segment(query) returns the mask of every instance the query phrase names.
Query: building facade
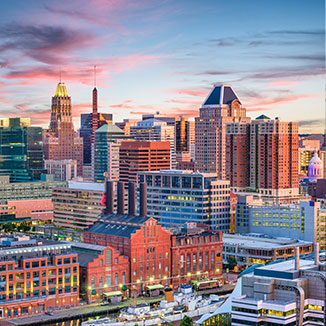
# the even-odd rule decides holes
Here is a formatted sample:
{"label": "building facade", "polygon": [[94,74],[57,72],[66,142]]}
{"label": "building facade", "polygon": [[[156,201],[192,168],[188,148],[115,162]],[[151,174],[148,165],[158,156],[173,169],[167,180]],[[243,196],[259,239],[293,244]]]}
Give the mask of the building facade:
{"label": "building facade", "polygon": [[122,141],[119,153],[119,180],[125,182],[138,182],[137,178],[137,173],[140,171],[157,171],[166,169],[170,169],[170,142],[162,141]]}
{"label": "building facade", "polygon": [[2,319],[7,319],[38,314],[43,314],[51,309],[58,308],[64,306],[74,306],[79,304],[79,266],[77,254],[71,253],[71,244],[62,244],[45,240],[41,243],[25,237],[23,238],[4,238],[0,239],[2,248],[0,255],[0,323]]}
{"label": "building facade", "polygon": [[31,127],[29,118],[2,118],[0,121],[0,175],[9,175],[12,182],[26,182],[40,179],[41,174],[45,172],[44,165],[42,139],[42,128],[38,127]]}
{"label": "building facade", "polygon": [[65,84],[60,82],[57,87],[55,94],[52,98],[51,115],[49,130],[43,133],[43,143],[44,155],[46,160],[62,160],[71,159],[77,161],[77,172],[78,176],[82,176],[83,162],[83,139],[78,136],[74,129],[72,118],[71,99],[68,94]]}
{"label": "building facade", "polygon": [[53,192],[52,199],[54,211],[53,216],[53,221],[56,226],[73,229],[84,229],[91,225],[98,220],[98,218],[102,211],[101,198],[102,200],[102,194],[104,190],[104,185],[102,184],[83,182],[69,182],[68,187],[59,187],[54,189]]}
{"label": "building facade", "polygon": [[76,177],[77,177],[77,161],[75,160],[45,160],[45,168],[49,174],[53,175],[55,181],[67,181],[71,180]]}
{"label": "building facade", "polygon": [[180,284],[187,283],[191,280],[197,279],[199,278],[220,279],[221,286],[224,282],[222,275],[222,232],[218,231],[212,231],[209,226],[203,224],[191,223],[186,223],[182,228],[172,231],[171,240],[171,252],[172,262],[171,269],[172,285],[174,289],[178,289]]}
{"label": "building facade", "polygon": [[179,226],[186,222],[203,223],[210,225],[212,229],[228,232],[230,224],[230,194],[229,181],[218,180],[216,173],[201,173],[184,170],[163,170],[154,172],[139,172],[140,182],[145,182],[147,185],[147,202],[149,215],[157,219],[161,225],[168,227]]}
{"label": "building facade", "polygon": [[226,123],[231,122],[238,122],[240,121],[249,122],[250,118],[246,116],[246,109],[242,107],[242,104],[234,91],[230,85],[216,84],[204,102],[200,110],[200,117],[195,118],[195,152],[196,164],[195,169],[201,172],[209,172],[218,174],[218,178],[222,179],[226,179]]}
{"label": "building facade", "polygon": [[121,140],[126,139],[123,131],[115,125],[110,124],[106,124],[101,127],[95,131],[94,154],[93,166],[94,172],[94,182],[104,182],[106,177],[105,178],[106,173],[111,178],[116,178],[118,173],[119,152],[118,152],[120,145]]}

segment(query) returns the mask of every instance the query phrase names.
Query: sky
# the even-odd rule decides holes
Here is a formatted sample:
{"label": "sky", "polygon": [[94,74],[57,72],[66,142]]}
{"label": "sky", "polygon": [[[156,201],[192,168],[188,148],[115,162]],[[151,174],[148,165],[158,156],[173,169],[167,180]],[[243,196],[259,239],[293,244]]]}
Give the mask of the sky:
{"label": "sky", "polygon": [[72,108],[75,127],[79,128],[80,114],[91,112],[91,97],[94,84],[94,65],[96,65],[96,84],[99,94],[99,112],[113,113],[115,122],[140,118],[142,113],[153,113],[158,111],[162,114],[192,118],[199,115],[199,109],[215,83],[231,84],[250,117],[254,118],[263,113],[272,118],[278,117],[285,121],[299,121],[300,133],[320,133],[324,131],[325,95],[325,16],[324,0],[226,0],[137,0],[71,0],[67,1],[12,0],[0,2],[0,117],[31,117],[34,125],[49,126],[51,100],[61,76],[72,99]]}

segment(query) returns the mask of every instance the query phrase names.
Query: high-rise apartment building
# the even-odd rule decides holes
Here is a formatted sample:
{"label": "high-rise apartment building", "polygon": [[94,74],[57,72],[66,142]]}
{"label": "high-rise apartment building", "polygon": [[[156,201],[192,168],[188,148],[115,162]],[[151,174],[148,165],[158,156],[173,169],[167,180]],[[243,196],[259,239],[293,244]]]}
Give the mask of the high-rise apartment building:
{"label": "high-rise apartment building", "polygon": [[226,146],[225,153],[226,151],[225,159],[226,157],[225,166],[225,176],[227,180],[229,180],[231,185],[235,191],[248,187],[249,183],[250,171],[250,167],[249,165],[250,161],[249,157],[250,151],[250,137],[249,139],[250,124],[247,122],[241,122],[227,123],[226,126]]}
{"label": "high-rise apartment building", "polygon": [[119,154],[120,155],[119,174],[120,181],[126,182],[130,181],[137,182],[138,180],[137,173],[140,171],[157,171],[170,169],[170,142],[166,141],[122,141]]}
{"label": "high-rise apartment building", "polygon": [[0,175],[9,175],[12,182],[24,182],[36,179],[40,180],[41,173],[45,172],[44,167],[42,137],[42,128],[38,127],[31,127],[29,118],[2,118],[0,121]]}
{"label": "high-rise apartment building", "polygon": [[149,215],[157,219],[162,226],[169,227],[173,227],[182,225],[187,222],[202,223],[210,225],[212,229],[225,232],[229,232],[230,222],[230,194],[229,181],[223,180],[218,180],[216,173],[204,173],[176,170],[163,170],[154,172],[139,172],[140,182],[147,183],[147,205]]}
{"label": "high-rise apartment building", "polygon": [[147,119],[137,123],[138,126],[130,127],[130,135],[134,140],[139,141],[170,141],[171,161],[171,168],[176,168],[176,152],[175,148],[176,144],[175,131],[175,127],[172,125],[168,125],[166,121],[159,120],[155,119]]}
{"label": "high-rise apartment building", "polygon": [[298,122],[283,122],[277,118],[274,120],[262,115],[251,122],[250,127],[250,182],[249,186],[251,190],[256,191],[263,194],[267,194],[273,196],[289,196],[298,195],[299,191],[298,178]]}
{"label": "high-rise apartment building", "polygon": [[214,86],[214,87],[200,109],[200,117],[195,118],[196,125],[195,134],[195,146],[196,170],[203,172],[208,172],[217,173],[219,178],[224,179],[226,178],[226,122],[238,122],[240,121],[249,122],[250,118],[246,116],[246,109],[242,107],[242,105],[238,97],[230,85],[218,84]]}
{"label": "high-rise apartment building", "polygon": [[80,177],[82,175],[83,161],[83,139],[78,136],[74,129],[72,120],[71,99],[68,94],[65,84],[60,82],[57,87],[54,97],[52,97],[51,116],[50,127],[48,131],[44,133],[43,142],[45,159],[50,160],[59,160],[72,159],[77,161],[77,173]]}
{"label": "high-rise apartment building", "polygon": [[118,180],[119,176],[119,149],[121,140],[126,139],[124,132],[120,128],[115,125],[111,124],[106,124],[101,127],[95,131],[94,152],[93,164],[94,174],[94,182],[104,182],[106,178],[106,174],[108,179],[113,181]]}

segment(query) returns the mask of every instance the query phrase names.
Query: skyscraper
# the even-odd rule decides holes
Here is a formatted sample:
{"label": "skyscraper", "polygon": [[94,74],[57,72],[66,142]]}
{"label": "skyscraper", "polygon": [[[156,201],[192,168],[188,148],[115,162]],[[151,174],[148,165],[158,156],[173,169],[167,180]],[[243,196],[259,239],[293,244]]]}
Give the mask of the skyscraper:
{"label": "skyscraper", "polygon": [[205,101],[200,109],[200,117],[195,118],[196,125],[195,136],[195,144],[196,152],[195,156],[196,160],[196,169],[202,172],[210,172],[217,173],[219,178],[226,179],[226,122],[232,122],[245,121],[249,122],[250,118],[246,116],[246,109],[242,107],[242,105],[238,97],[230,85],[216,84]]}
{"label": "skyscraper", "polygon": [[48,131],[44,133],[43,142],[45,159],[50,160],[59,160],[72,159],[77,161],[77,174],[82,176],[83,154],[83,141],[81,137],[80,139],[74,129],[72,120],[71,103],[71,99],[68,94],[65,84],[60,82],[57,87],[54,97],[52,97],[51,116],[50,127]]}
{"label": "skyscraper", "polygon": [[298,122],[285,122],[281,121],[277,118],[273,120],[263,114],[251,122],[250,127],[250,189],[266,195],[277,196],[289,196],[298,195]]}
{"label": "skyscraper", "polygon": [[40,179],[40,175],[45,172],[44,167],[42,140],[42,128],[38,127],[30,127],[30,118],[4,118],[0,120],[0,175],[9,175],[12,182],[22,182],[30,181],[34,179]]}
{"label": "skyscraper", "polygon": [[94,155],[93,163],[94,175],[94,182],[105,182],[105,172],[108,176],[108,180],[117,181],[119,177],[119,149],[121,140],[126,139],[123,131],[115,125],[110,124],[106,124],[99,128],[95,132]]}
{"label": "skyscraper", "polygon": [[137,182],[137,171],[158,171],[163,170],[170,169],[170,142],[166,141],[122,141],[120,148],[120,181],[127,182],[131,181],[133,182]]}

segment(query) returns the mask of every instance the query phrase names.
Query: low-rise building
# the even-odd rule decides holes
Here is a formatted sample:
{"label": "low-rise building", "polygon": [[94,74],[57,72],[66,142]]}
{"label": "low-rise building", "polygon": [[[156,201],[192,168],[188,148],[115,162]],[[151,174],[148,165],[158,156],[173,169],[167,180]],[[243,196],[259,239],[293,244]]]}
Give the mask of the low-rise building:
{"label": "low-rise building", "polygon": [[313,249],[313,243],[305,241],[286,238],[268,236],[264,234],[223,234],[223,263],[227,264],[230,258],[235,259],[237,264],[244,267],[256,264],[266,264],[279,259],[288,259],[294,256],[294,251],[297,246],[300,250],[300,254],[306,255],[312,253]]}
{"label": "low-rise building", "polygon": [[252,273],[242,276],[241,295],[237,296],[232,299],[232,325],[236,326],[249,325],[325,325],[326,319],[325,301],[326,285],[326,265],[319,262],[319,251],[315,260],[316,261],[299,259],[299,249],[296,248],[296,259],[256,268]]}
{"label": "low-rise building", "polygon": [[40,241],[26,237],[11,237],[0,237],[0,325],[2,319],[16,318],[18,317],[43,313],[50,309],[58,308],[64,306],[74,306],[79,304],[79,266],[77,254],[71,252],[71,244],[67,243],[58,243],[53,241],[45,240]]}
{"label": "low-rise building", "polygon": [[67,159],[65,160],[46,160],[44,161],[45,169],[47,170],[48,174],[54,175],[54,180],[57,181],[67,181],[71,180],[76,177],[77,177],[77,160]]}
{"label": "low-rise building", "polygon": [[172,286],[176,289],[183,283],[187,283],[191,280],[200,278],[207,279],[219,279],[220,284],[224,284],[224,279],[222,276],[222,231],[212,231],[209,226],[204,224],[191,223],[187,223],[182,227],[172,230],[171,241],[171,255],[172,259],[171,272]]}
{"label": "low-rise building", "polygon": [[74,252],[78,253],[78,259],[80,266],[80,292],[82,297],[89,302],[89,303],[100,299],[104,296],[110,296],[110,293],[118,291],[123,291],[122,285],[130,287],[127,283],[129,279],[129,261],[128,257],[120,255],[117,250],[110,247],[75,242],[71,244]]}
{"label": "low-rise building", "polygon": [[0,205],[0,224],[5,223],[10,223],[33,222],[35,225],[39,222],[43,223],[46,222],[52,222],[53,218],[53,205],[51,199],[35,199],[33,200],[13,200],[7,201],[6,205]]}

